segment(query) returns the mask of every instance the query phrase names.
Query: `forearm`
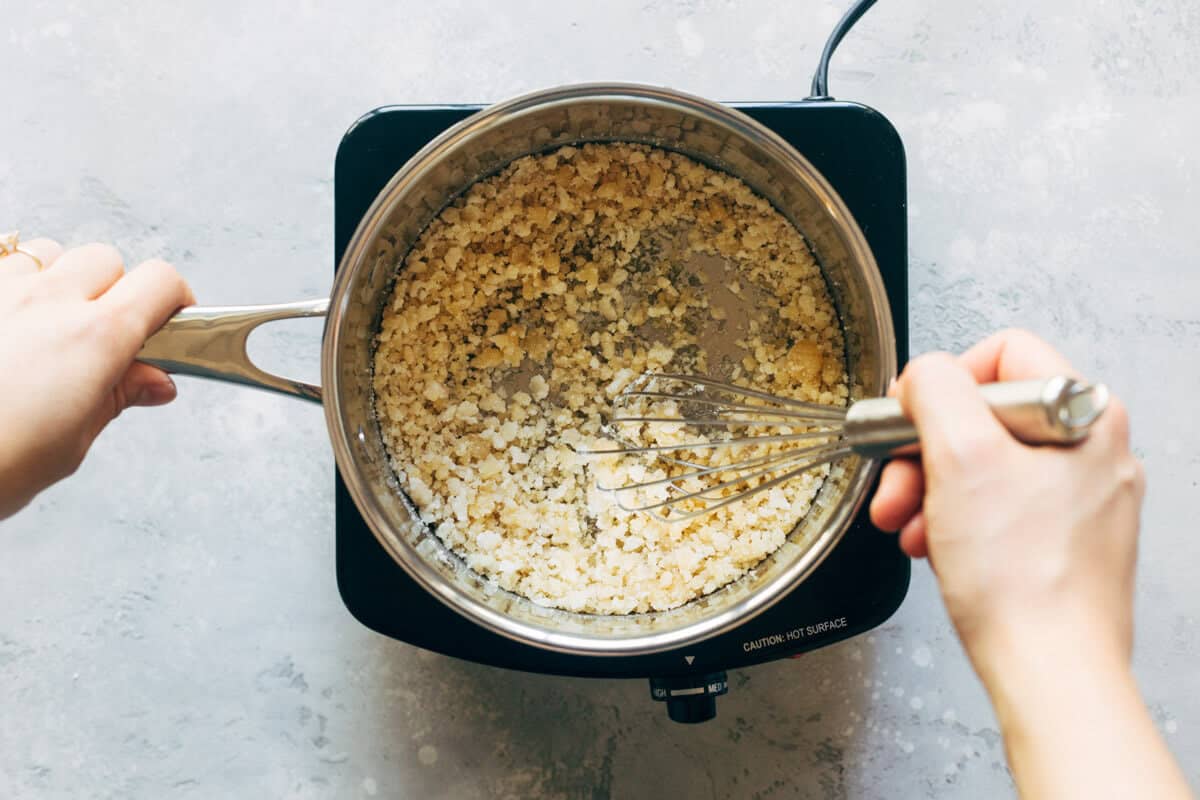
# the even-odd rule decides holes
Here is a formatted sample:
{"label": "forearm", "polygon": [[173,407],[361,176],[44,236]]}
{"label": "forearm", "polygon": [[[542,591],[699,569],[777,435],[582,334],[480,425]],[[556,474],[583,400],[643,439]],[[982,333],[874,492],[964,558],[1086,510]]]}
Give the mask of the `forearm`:
{"label": "forearm", "polygon": [[0,521],[22,509],[37,493],[62,475],[51,473],[50,469],[55,463],[54,456],[46,451],[60,444],[53,431],[32,428],[23,422],[29,416],[0,403]]}
{"label": "forearm", "polygon": [[24,506],[33,493],[32,488],[29,484],[28,475],[20,470],[13,457],[13,449],[6,440],[4,436],[0,434],[0,521],[14,514]]}
{"label": "forearm", "polygon": [[1192,798],[1185,780],[1149,716],[1125,658],[1075,638],[1064,640],[1049,634],[1010,649],[1002,658],[992,660],[1001,667],[981,670],[998,715],[1013,776],[1022,797],[1031,800],[1046,798],[1108,798],[1151,797],[1161,800]]}

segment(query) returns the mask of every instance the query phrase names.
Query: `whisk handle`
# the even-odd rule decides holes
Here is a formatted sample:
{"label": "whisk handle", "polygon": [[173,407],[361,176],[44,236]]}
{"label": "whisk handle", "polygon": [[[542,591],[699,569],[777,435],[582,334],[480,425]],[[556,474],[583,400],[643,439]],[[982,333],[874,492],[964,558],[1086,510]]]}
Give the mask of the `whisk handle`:
{"label": "whisk handle", "polygon": [[[1104,384],[1085,384],[1063,375],[1044,379],[986,384],[980,387],[980,392],[998,419],[1017,439],[1028,444],[1073,444],[1085,439],[1091,426],[1107,407],[1109,393]],[[857,401],[848,409],[845,424],[846,441],[856,453],[869,457],[883,457],[896,450],[918,442],[917,430],[894,398],[874,398]]]}

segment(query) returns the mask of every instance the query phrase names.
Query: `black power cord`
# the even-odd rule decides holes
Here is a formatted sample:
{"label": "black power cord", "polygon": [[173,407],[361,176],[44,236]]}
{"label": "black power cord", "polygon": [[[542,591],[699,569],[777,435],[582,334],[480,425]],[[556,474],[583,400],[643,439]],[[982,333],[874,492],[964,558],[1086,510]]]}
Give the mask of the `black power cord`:
{"label": "black power cord", "polygon": [[826,42],[814,75],[809,100],[824,100],[831,99],[828,93],[828,72],[830,60],[834,52],[844,37],[858,20],[875,4],[876,0],[857,0],[836,25]]}

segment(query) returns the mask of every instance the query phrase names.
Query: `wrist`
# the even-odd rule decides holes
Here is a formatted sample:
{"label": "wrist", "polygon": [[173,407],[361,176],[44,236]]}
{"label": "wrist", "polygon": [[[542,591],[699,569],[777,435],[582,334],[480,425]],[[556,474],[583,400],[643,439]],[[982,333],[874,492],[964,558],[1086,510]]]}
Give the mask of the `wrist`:
{"label": "wrist", "polygon": [[1062,608],[1053,613],[1006,615],[991,619],[973,635],[960,631],[966,649],[986,688],[999,690],[1016,678],[1024,680],[1040,679],[1047,667],[1053,666],[1052,675],[1063,675],[1069,666],[1107,674],[1130,674],[1130,649],[1110,620],[1098,617],[1096,613],[1081,609],[1076,614]]}
{"label": "wrist", "polygon": [[1130,662],[1129,651],[1109,625],[1099,624],[1090,614],[1047,621],[991,624],[985,636],[980,636],[967,647],[968,653],[992,701],[1002,728],[1009,729],[1025,725],[1045,726],[1047,716],[1062,720],[1064,716],[1087,717],[1094,711],[1103,714],[1103,706],[1112,699],[1137,693]]}

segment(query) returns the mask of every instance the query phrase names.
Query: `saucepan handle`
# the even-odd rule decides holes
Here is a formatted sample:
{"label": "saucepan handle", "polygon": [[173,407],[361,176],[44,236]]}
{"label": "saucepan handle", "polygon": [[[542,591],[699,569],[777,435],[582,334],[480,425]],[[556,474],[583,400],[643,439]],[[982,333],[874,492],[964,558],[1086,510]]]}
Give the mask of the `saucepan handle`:
{"label": "saucepan handle", "polygon": [[171,373],[197,376],[232,382],[321,402],[322,391],[320,386],[281,377],[262,370],[250,360],[246,346],[250,333],[261,324],[277,320],[325,316],[329,306],[328,298],[281,304],[211,307],[189,307],[180,311],[146,342],[136,358]]}

